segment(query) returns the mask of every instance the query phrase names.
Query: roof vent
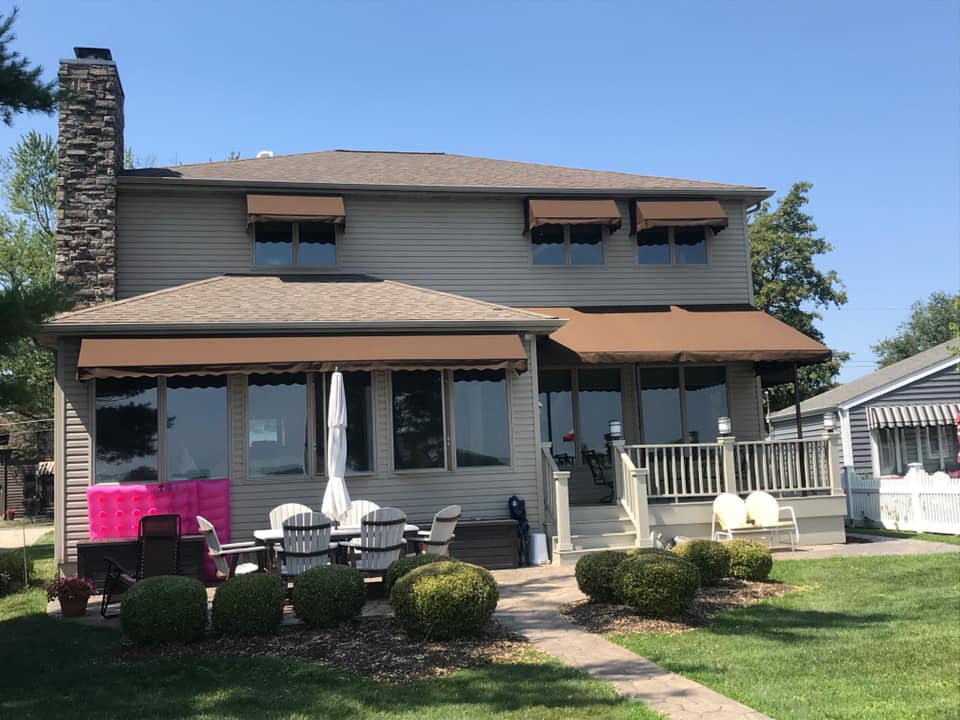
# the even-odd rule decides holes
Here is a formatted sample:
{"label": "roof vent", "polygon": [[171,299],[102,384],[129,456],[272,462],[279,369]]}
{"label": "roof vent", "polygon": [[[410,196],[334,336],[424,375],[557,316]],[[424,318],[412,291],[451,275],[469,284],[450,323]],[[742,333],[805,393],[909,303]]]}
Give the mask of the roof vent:
{"label": "roof vent", "polygon": [[79,47],[75,47],[74,50],[76,59],[88,59],[112,61],[113,60],[111,51],[107,48]]}
{"label": "roof vent", "polygon": [[256,155],[256,159],[270,158],[274,157],[273,151],[267,150],[260,150]]}

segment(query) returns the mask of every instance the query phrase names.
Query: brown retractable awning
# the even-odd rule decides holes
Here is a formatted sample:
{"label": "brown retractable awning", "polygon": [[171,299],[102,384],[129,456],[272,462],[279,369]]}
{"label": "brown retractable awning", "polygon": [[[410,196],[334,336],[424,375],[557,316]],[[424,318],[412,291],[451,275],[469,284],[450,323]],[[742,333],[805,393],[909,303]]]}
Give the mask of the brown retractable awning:
{"label": "brown retractable awning", "polygon": [[720,363],[741,361],[815,363],[831,358],[830,349],[760,310],[733,308],[683,308],[671,306],[647,308],[578,308],[564,307],[524,308],[535,312],[567,319],[567,323],[538,346],[538,362],[542,365],[578,363]]}
{"label": "brown retractable awning", "polygon": [[663,201],[635,201],[635,232],[641,232],[650,228],[676,226],[707,226],[718,232],[728,226],[728,217],[717,200],[665,200]]}
{"label": "brown retractable awning", "polygon": [[607,225],[614,229],[619,228],[622,222],[621,215],[615,201],[611,199],[529,199],[527,209],[527,229],[549,224],[596,224]]}
{"label": "brown retractable awning", "polygon": [[115,339],[86,338],[82,340],[78,368],[79,379],[171,375],[202,375],[236,373],[328,371],[338,367],[344,370],[399,369],[526,369],[526,353],[517,334],[450,335],[396,335],[277,337],[131,338]]}
{"label": "brown retractable awning", "polygon": [[306,221],[340,223],[345,223],[345,212],[343,198],[338,196],[303,196],[281,195],[263,195],[247,194],[247,203],[248,223],[260,221]]}

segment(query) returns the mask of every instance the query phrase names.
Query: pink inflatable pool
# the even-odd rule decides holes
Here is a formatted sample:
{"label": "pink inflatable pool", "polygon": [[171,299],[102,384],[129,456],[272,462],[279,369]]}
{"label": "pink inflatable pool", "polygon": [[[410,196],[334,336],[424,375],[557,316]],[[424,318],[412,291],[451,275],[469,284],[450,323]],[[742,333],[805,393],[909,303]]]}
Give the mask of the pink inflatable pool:
{"label": "pink inflatable pool", "polygon": [[[174,481],[162,484],[135,484],[91,486],[87,490],[89,536],[91,540],[106,538],[137,538],[140,517],[146,515],[174,513],[181,515],[183,534],[196,534],[199,530],[196,518],[198,514],[213,522],[222,543],[230,542],[230,501],[229,478]],[[205,576],[209,581],[217,578],[212,561],[207,558]]]}

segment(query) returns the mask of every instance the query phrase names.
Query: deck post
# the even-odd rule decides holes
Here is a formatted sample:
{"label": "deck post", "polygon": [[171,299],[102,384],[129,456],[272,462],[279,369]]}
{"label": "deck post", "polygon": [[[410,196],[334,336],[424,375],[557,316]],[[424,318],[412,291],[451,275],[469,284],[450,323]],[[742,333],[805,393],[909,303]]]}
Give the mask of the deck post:
{"label": "deck post", "polygon": [[650,547],[652,544],[650,540],[650,520],[647,496],[648,472],[645,468],[635,468],[630,473],[631,477],[625,478],[626,482],[631,482],[636,490],[636,506],[635,511],[637,515],[635,526],[635,547]]}
{"label": "deck post", "polygon": [[842,493],[842,474],[841,459],[840,455],[841,451],[840,445],[841,441],[840,435],[835,431],[825,430],[822,437],[825,442],[827,457],[827,462],[830,486],[830,495],[836,495]]}
{"label": "deck post", "polygon": [[625,496],[625,487],[624,483],[630,478],[624,478],[623,465],[620,459],[622,453],[625,453],[625,441],[621,439],[612,441],[612,462],[615,473],[615,505],[619,505]]}
{"label": "deck post", "polygon": [[720,436],[717,441],[719,445],[722,454],[723,482],[724,491],[733,494],[737,494],[736,472],[734,451],[735,441],[735,437],[731,435],[726,436]]}
{"label": "deck post", "polygon": [[574,550],[571,540],[569,496],[569,485],[570,471],[558,471],[554,473],[556,513],[557,537],[557,552]]}

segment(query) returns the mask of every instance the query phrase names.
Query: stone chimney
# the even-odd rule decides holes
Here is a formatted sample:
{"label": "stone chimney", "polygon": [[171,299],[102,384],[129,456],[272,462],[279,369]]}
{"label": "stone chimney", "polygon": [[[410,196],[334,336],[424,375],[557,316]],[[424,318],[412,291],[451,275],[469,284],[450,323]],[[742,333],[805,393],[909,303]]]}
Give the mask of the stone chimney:
{"label": "stone chimney", "polygon": [[74,48],[76,58],[61,60],[59,67],[59,86],[66,96],[59,103],[56,221],[57,225],[56,276],[75,288],[77,308],[115,299],[117,188],[117,178],[123,168],[124,142],[124,96],[117,69],[109,49],[93,48]]}

